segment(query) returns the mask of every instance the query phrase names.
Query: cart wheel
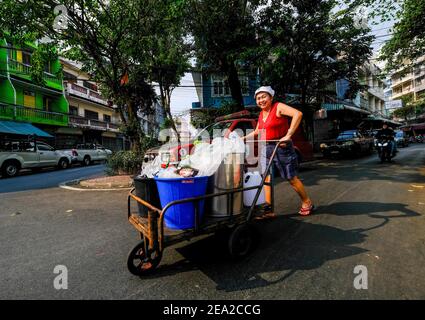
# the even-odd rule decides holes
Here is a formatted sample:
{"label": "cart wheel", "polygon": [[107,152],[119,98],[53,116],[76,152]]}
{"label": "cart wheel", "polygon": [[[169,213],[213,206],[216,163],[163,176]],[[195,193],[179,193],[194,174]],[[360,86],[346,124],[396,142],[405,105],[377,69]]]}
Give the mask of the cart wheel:
{"label": "cart wheel", "polygon": [[253,243],[253,234],[250,226],[244,224],[236,227],[230,235],[228,242],[228,247],[231,257],[236,259],[241,258],[247,255],[252,247]]}
{"label": "cart wheel", "polygon": [[145,275],[152,271],[158,266],[160,262],[163,254],[156,250],[147,254],[146,254],[144,245],[144,241],[142,240],[129,252],[127,262],[127,266],[129,271],[133,274],[138,276]]}

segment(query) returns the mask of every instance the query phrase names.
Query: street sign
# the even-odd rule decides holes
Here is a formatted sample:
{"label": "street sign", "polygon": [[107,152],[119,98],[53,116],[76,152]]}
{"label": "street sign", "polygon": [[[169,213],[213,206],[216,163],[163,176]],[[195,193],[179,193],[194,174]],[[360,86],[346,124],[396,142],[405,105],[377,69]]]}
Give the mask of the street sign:
{"label": "street sign", "polygon": [[389,110],[401,108],[402,106],[402,100],[398,99],[400,100],[393,100],[385,102],[385,109]]}

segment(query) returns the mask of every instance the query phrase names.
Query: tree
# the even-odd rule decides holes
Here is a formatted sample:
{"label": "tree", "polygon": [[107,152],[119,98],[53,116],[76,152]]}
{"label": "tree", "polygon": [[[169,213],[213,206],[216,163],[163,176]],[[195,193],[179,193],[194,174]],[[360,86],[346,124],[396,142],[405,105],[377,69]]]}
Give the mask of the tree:
{"label": "tree", "polygon": [[239,71],[249,72],[250,68],[248,51],[256,46],[256,41],[254,20],[253,13],[258,6],[259,1],[235,0],[189,0],[188,25],[191,33],[194,39],[194,48],[197,58],[198,66],[205,71],[213,73],[220,73],[226,77],[232,98],[236,103],[236,111],[244,107],[241,85],[238,76]]}
{"label": "tree", "polygon": [[[88,72],[91,76],[91,80],[98,82],[107,96],[117,104],[124,127],[124,132],[128,134],[132,142],[134,150],[139,152],[142,148],[144,135],[137,114],[153,112],[150,107],[156,96],[150,82],[152,78],[153,60],[164,53],[155,47],[157,38],[164,38],[163,30],[157,26],[165,26],[169,20],[169,9],[176,1],[165,1],[159,8],[156,0],[66,0],[26,1],[3,0],[0,14],[0,30],[7,30],[18,37],[23,38],[30,36],[34,39],[52,39],[52,45],[58,45],[62,50],[62,54],[68,58],[82,62],[84,71]],[[179,81],[179,76],[175,74],[174,82]],[[19,20],[19,24],[14,23]]]}
{"label": "tree", "polygon": [[370,56],[372,36],[368,36],[369,29],[355,26],[354,15],[348,10],[337,10],[338,2],[333,0],[272,0],[270,5],[261,10],[259,17],[259,37],[261,41],[260,51],[258,55],[261,66],[261,75],[263,82],[272,85],[276,90],[277,96],[284,96],[289,93],[299,94],[302,111],[308,112],[307,105],[313,103],[319,104],[329,94],[335,95],[334,86],[330,87],[336,80],[345,79],[350,83],[347,98],[353,97],[364,86],[359,83],[359,69]]}
{"label": "tree", "polygon": [[184,39],[185,35],[185,29],[184,18],[186,1],[170,1],[170,3],[163,1],[158,2],[156,9],[160,12],[166,12],[157,28],[162,31],[153,39],[154,43],[151,48],[151,79],[159,84],[161,104],[163,106],[169,121],[170,126],[175,133],[178,142],[180,143],[180,135],[176,127],[176,125],[171,113],[171,96],[174,88],[180,84],[180,80],[186,71],[190,68],[189,59],[189,54],[190,50],[189,45]]}
{"label": "tree", "polygon": [[409,117],[410,118],[420,116],[425,110],[425,99],[419,99],[415,101],[413,101],[413,95],[408,95],[401,97],[402,103],[403,101],[403,106],[400,108],[396,109],[393,113],[396,117],[402,118],[407,122]]}
{"label": "tree", "polygon": [[404,0],[399,14],[398,15],[399,21],[393,26],[393,34],[390,40],[383,46],[380,58],[387,61],[387,70],[397,69],[407,61],[413,62],[418,58],[425,55],[425,1],[421,0]]}

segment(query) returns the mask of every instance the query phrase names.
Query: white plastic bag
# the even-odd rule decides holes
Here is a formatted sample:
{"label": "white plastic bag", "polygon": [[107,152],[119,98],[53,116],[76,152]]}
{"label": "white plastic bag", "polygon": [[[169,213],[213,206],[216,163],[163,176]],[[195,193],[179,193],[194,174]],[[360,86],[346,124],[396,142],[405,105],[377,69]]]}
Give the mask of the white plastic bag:
{"label": "white plastic bag", "polygon": [[142,165],[142,169],[140,175],[141,176],[145,176],[148,178],[153,178],[161,169],[161,161],[160,156],[157,156],[154,160]]}

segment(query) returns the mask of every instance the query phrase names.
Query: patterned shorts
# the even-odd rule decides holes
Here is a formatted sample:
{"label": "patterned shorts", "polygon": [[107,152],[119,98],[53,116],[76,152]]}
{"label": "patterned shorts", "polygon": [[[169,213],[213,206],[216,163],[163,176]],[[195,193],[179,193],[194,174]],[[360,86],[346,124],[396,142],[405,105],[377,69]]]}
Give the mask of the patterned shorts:
{"label": "patterned shorts", "polygon": [[[298,175],[298,166],[297,155],[293,146],[292,141],[288,141],[286,147],[279,147],[273,160],[272,169],[273,174],[279,173],[281,177],[288,180],[292,179]],[[261,165],[262,173],[264,174],[272,154],[276,145],[275,143],[267,143],[262,150],[261,155]]]}

